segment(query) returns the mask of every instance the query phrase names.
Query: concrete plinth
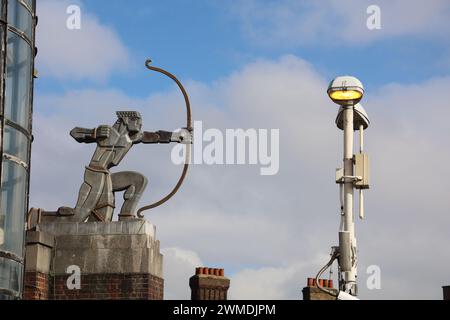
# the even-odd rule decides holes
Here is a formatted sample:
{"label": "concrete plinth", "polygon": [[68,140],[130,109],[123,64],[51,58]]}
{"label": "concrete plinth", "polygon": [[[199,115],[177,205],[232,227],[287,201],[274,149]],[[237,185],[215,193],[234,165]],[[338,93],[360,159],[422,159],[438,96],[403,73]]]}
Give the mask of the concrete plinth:
{"label": "concrete plinth", "polygon": [[[101,222],[75,223],[65,222],[42,223],[37,226],[35,231],[28,231],[27,237],[25,295],[25,299],[159,299],[163,299],[163,257],[160,252],[160,243],[155,237],[155,226],[144,220],[137,219],[105,223]],[[76,285],[77,270],[80,271],[80,284],[79,289]],[[45,293],[46,281],[48,289]]]}

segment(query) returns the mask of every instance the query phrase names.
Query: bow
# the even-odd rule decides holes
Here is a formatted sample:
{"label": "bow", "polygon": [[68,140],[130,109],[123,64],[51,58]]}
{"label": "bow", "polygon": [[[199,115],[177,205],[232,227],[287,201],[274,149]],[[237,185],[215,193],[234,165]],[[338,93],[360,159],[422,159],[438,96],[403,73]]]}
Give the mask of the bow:
{"label": "bow", "polygon": [[[187,174],[188,169],[189,165],[190,155],[190,144],[187,144],[186,147],[185,159],[185,163],[180,177],[177,183],[173,189],[166,196],[159,200],[149,205],[144,206],[140,208],[137,212],[137,217],[144,218],[142,212],[156,207],[166,202],[178,191],[182,184]],[[191,110],[190,105],[189,98],[186,91],[181,83],[174,75],[167,71],[160,68],[156,67],[150,65],[153,60],[149,59],[145,61],[145,66],[150,70],[158,72],[163,74],[170,78],[177,84],[183,95],[185,100],[187,120],[186,121],[186,129],[191,132],[193,131],[192,123]]]}

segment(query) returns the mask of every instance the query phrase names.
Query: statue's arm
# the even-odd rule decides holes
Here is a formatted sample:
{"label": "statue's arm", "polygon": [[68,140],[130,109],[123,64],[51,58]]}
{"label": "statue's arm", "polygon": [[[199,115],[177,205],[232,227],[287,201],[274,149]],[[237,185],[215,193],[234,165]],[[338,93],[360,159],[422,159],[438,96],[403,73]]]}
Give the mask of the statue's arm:
{"label": "statue's arm", "polygon": [[181,131],[177,132],[172,132],[160,130],[155,132],[146,132],[148,131],[143,132],[141,140],[139,142],[146,144],[162,143],[166,143],[175,142],[189,144],[187,143],[192,143],[192,137],[190,132],[185,129],[181,129]]}
{"label": "statue's arm", "polygon": [[107,138],[109,136],[111,128],[106,125],[102,125],[98,127],[93,129],[82,128],[78,127],[73,128],[70,132],[70,134],[77,142],[92,143],[96,142],[98,140],[103,138]]}
{"label": "statue's arm", "polygon": [[165,131],[161,130],[154,132],[150,132],[144,131],[140,142],[145,144],[166,143],[170,143],[171,141],[172,132]]}

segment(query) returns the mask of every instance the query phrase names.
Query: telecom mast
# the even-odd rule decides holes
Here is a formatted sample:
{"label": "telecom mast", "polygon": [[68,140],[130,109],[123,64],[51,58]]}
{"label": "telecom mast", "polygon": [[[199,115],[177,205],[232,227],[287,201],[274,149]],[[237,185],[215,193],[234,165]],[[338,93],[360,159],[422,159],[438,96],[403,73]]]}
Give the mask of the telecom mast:
{"label": "telecom mast", "polygon": [[[370,122],[367,114],[359,102],[364,94],[364,89],[362,83],[354,77],[348,76],[340,76],[331,81],[327,92],[332,101],[340,105],[336,121],[336,126],[344,132],[343,168],[336,169],[336,181],[339,185],[341,205],[341,219],[339,231],[339,246],[332,248],[331,259],[319,272],[316,279],[337,259],[339,267],[339,290],[338,299],[354,299],[357,295],[357,244],[356,239],[353,207],[354,201],[354,189],[359,190],[359,218],[364,219],[364,203],[363,190],[369,188],[369,164],[368,155],[363,151],[364,143],[363,134]],[[354,154],[354,134],[355,130],[359,130],[359,140],[360,144],[359,153]],[[320,289],[334,295],[336,294],[318,285]]]}

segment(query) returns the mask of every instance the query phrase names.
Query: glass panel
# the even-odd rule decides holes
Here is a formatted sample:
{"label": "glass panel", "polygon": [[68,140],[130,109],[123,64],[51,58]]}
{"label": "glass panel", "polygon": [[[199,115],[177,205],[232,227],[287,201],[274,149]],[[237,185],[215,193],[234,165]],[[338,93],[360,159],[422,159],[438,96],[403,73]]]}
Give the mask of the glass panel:
{"label": "glass panel", "polygon": [[28,5],[32,10],[33,8],[33,0],[23,0],[24,3],[28,4]]}
{"label": "glass panel", "polygon": [[31,49],[25,41],[18,36],[9,31],[8,30],[7,51],[7,69],[5,103],[5,117],[27,129],[29,129],[29,121],[31,82],[31,65],[32,53]]}
{"label": "glass panel", "polygon": [[4,21],[4,15],[3,17],[4,11],[3,7],[6,0],[0,0],[0,19],[3,19]]}
{"label": "glass panel", "polygon": [[28,163],[28,145],[29,141],[25,135],[21,132],[7,125],[5,126],[4,141],[4,153],[15,156],[26,163]]}
{"label": "glass panel", "polygon": [[3,235],[0,244],[0,250],[8,251],[12,252],[21,257],[23,256],[24,229],[26,209],[27,177],[28,173],[23,167],[8,160],[3,160],[2,172],[2,176],[0,212],[0,231]]}
{"label": "glass panel", "polygon": [[10,0],[8,3],[8,23],[20,30],[24,32],[31,41],[32,38],[32,17],[29,11],[22,5],[16,0]]}
{"label": "glass panel", "polygon": [[[2,288],[14,291],[17,293],[20,292],[22,285],[22,273],[23,265],[15,261],[3,258],[0,257],[0,288]],[[7,299],[12,297],[4,296],[0,298],[5,298]]]}
{"label": "glass panel", "polygon": [[2,114],[2,109],[1,109],[3,105],[3,97],[2,93],[3,83],[4,79],[3,78],[4,74],[3,69],[5,55],[4,52],[4,42],[3,44],[4,27],[1,23],[0,26],[0,117]]}

